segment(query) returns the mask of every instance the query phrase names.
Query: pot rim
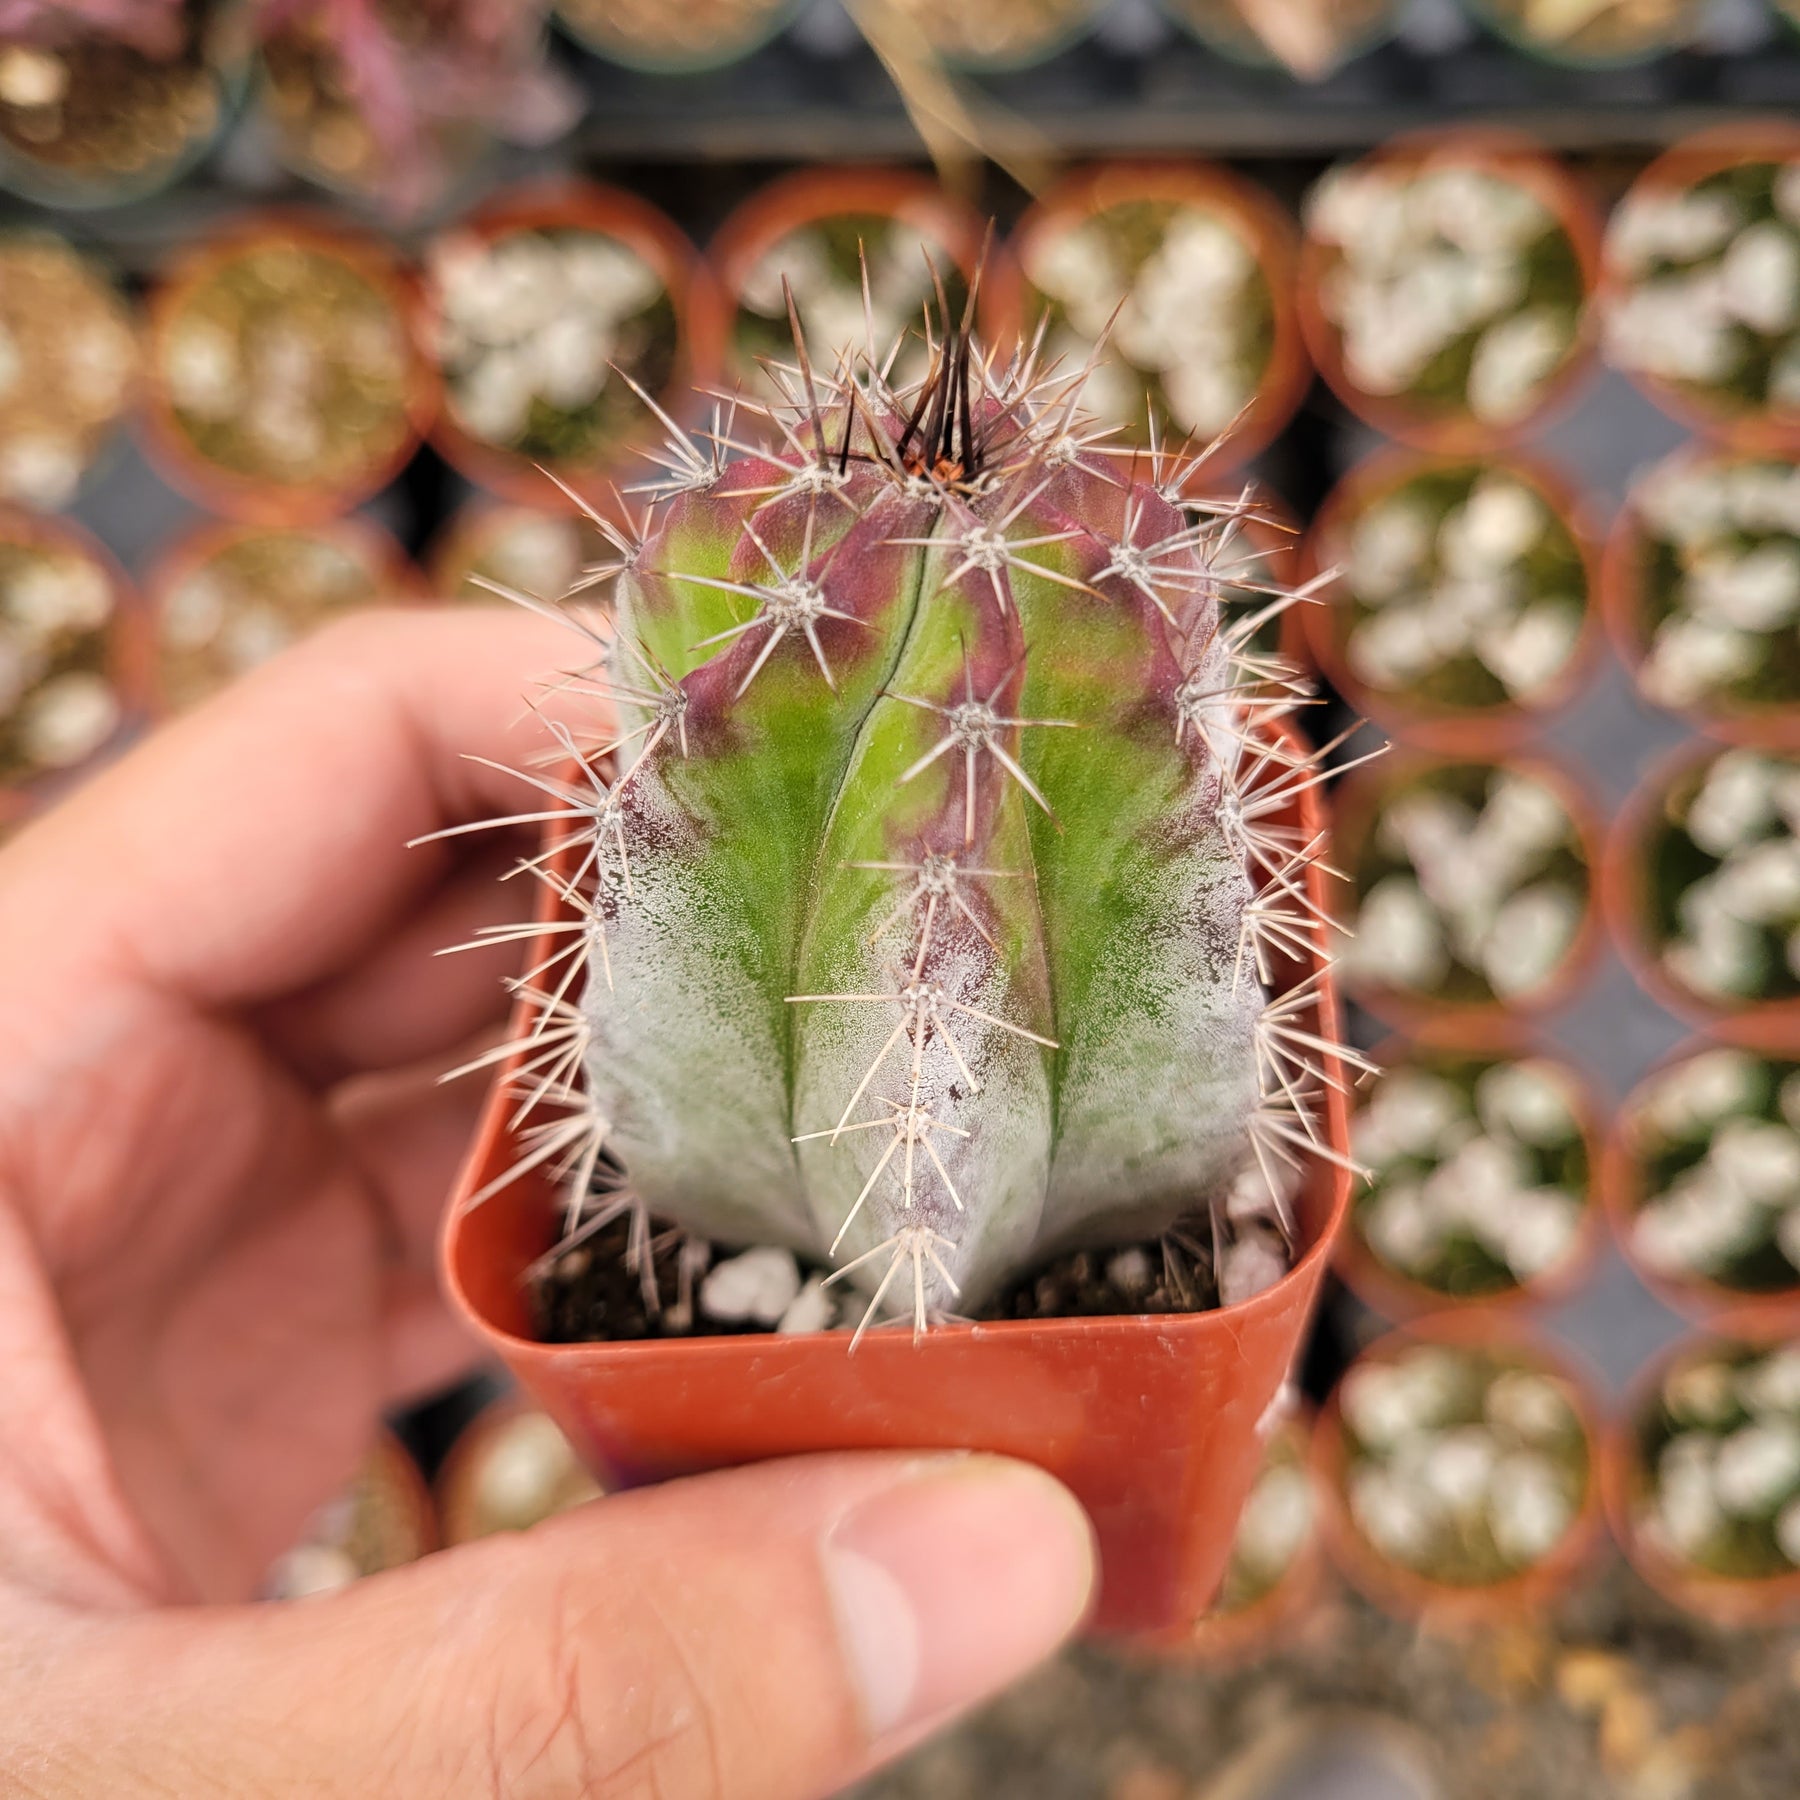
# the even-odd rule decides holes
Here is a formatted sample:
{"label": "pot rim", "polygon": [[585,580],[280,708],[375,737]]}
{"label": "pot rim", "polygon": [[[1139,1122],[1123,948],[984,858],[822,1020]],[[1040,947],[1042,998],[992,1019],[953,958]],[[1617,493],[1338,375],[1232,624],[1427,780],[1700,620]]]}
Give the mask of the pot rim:
{"label": "pot rim", "polygon": [[1800,705],[1793,700],[1760,702],[1702,701],[1676,706],[1645,693],[1642,678],[1649,642],[1642,627],[1645,597],[1644,549],[1649,540],[1636,506],[1639,489],[1668,470],[1756,462],[1794,462],[1794,457],[1705,439],[1685,444],[1636,476],[1606,535],[1600,561],[1599,606],[1608,636],[1644,702],[1690,723],[1694,729],[1721,742],[1780,751],[1800,748]]}
{"label": "pot rim", "polygon": [[1313,370],[1295,300],[1300,243],[1292,218],[1264,188],[1219,163],[1148,157],[1124,157],[1092,163],[1064,176],[1026,210],[1007,236],[1006,252],[983,296],[982,323],[991,343],[1010,343],[1024,331],[1030,285],[1025,270],[1025,249],[1030,237],[1071,217],[1082,219],[1134,200],[1167,201],[1225,214],[1250,249],[1270,295],[1272,335],[1268,358],[1251,399],[1231,435],[1203,465],[1207,479],[1216,480],[1258,457],[1290,423],[1311,387]]}
{"label": "pot rim", "polygon": [[1660,802],[1675,782],[1706,761],[1743,749],[1790,758],[1800,753],[1766,745],[1741,745],[1703,738],[1680,743],[1657,758],[1620,806],[1607,833],[1594,887],[1608,933],[1637,983],[1664,1008],[1695,1029],[1741,1047],[1781,1055],[1783,1046],[1800,1045],[1800,995],[1738,1003],[1710,1001],[1678,984],[1665,970],[1649,939],[1642,852],[1655,825]]}
{"label": "pot rim", "polygon": [[1702,1330],[1690,1331],[1665,1348],[1634,1376],[1622,1405],[1600,1439],[1602,1486],[1609,1530],[1631,1567],[1649,1586],[1679,1608],[1714,1625],[1739,1628],[1770,1624],[1800,1614],[1800,1569],[1764,1578],[1713,1575],[1668,1557],[1646,1541],[1639,1524],[1637,1503],[1645,1471],[1638,1449],[1639,1429],[1657,1391],[1678,1362],[1719,1346],[1745,1343],[1767,1345],[1794,1337],[1793,1321],[1782,1328],[1766,1317],[1740,1312],[1717,1313]]}
{"label": "pot rim", "polygon": [[[1683,190],[1728,168],[1752,162],[1782,162],[1800,159],[1800,125],[1782,115],[1756,115],[1697,131],[1665,149],[1637,174],[1620,205],[1651,189]],[[1744,453],[1800,454],[1800,406],[1780,415],[1751,408],[1736,414],[1710,404],[1688,387],[1640,371],[1621,367],[1618,371],[1658,409],[1711,443]],[[1633,285],[1612,269],[1603,253],[1591,310],[1601,316]]]}
{"label": "pot rim", "polygon": [[1598,1383],[1590,1369],[1565,1345],[1511,1312],[1474,1309],[1435,1313],[1397,1326],[1367,1345],[1350,1368],[1418,1343],[1512,1355],[1561,1381],[1570,1395],[1586,1444],[1587,1474],[1580,1506],[1560,1540],[1538,1561],[1499,1582],[1473,1585],[1453,1585],[1409,1569],[1370,1545],[1350,1516],[1342,1476],[1349,1462],[1341,1412],[1342,1377],[1320,1409],[1313,1441],[1315,1464],[1324,1498],[1322,1520],[1327,1548],[1347,1581],[1375,1604],[1418,1619],[1423,1626],[1455,1631],[1514,1619],[1554,1600],[1582,1580],[1605,1538],[1607,1521],[1602,1492],[1604,1430]]}
{"label": "pot rim", "polygon": [[1587,869],[1587,890],[1582,922],[1570,947],[1548,980],[1527,995],[1478,1001],[1447,1002],[1372,984],[1356,984],[1349,995],[1392,1030],[1409,1037],[1427,1036],[1443,1048],[1495,1043],[1496,1035],[1557,1011],[1592,976],[1605,940],[1600,893],[1603,842],[1599,808],[1582,779],[1563,764],[1537,751],[1450,755],[1404,745],[1377,764],[1350,771],[1338,790],[1336,850],[1345,866],[1353,864],[1366,839],[1373,809],[1382,789],[1422,772],[1460,764],[1477,764],[1526,774],[1548,786],[1562,803],[1574,829],[1577,849]]}
{"label": "pot rim", "polygon": [[1546,1045],[1530,1027],[1518,1025],[1478,1048],[1391,1033],[1370,1054],[1384,1075],[1398,1062],[1440,1058],[1473,1061],[1539,1060],[1553,1064],[1568,1083],[1574,1098],[1574,1112],[1587,1157],[1588,1181],[1580,1202],[1583,1216],[1578,1236],[1569,1253],[1550,1271],[1491,1295],[1458,1296],[1435,1289],[1390,1267],[1378,1257],[1358,1229],[1356,1216],[1368,1188],[1354,1177],[1350,1208],[1334,1263],[1335,1272],[1372,1311],[1399,1325],[1445,1313],[1502,1312],[1566,1299],[1586,1282],[1607,1239],[1609,1217],[1601,1193],[1605,1111],[1591,1079],[1555,1045]]}
{"label": "pot rim", "polygon": [[[441,228],[433,236],[471,235],[486,245],[516,233],[558,227],[581,229],[614,239],[643,257],[659,278],[675,316],[676,345],[670,380],[656,400],[677,417],[686,414],[693,394],[716,385],[723,371],[724,313],[710,270],[689,238],[663,211],[626,189],[578,177],[527,180],[493,194],[478,210]],[[430,443],[448,463],[483,492],[543,512],[576,512],[578,507],[539,464],[521,453],[478,438],[458,423],[434,352],[431,366],[444,394],[427,433]],[[646,441],[642,430],[618,441],[597,463],[557,466],[555,474],[585,500],[607,512],[616,508],[614,480],[632,468]],[[429,318],[435,323],[438,309],[426,276],[419,283]]]}
{"label": "pot rim", "polygon": [[1331,582],[1320,604],[1308,607],[1303,624],[1310,657],[1360,713],[1416,745],[1451,757],[1506,753],[1547,728],[1552,714],[1568,704],[1591,679],[1602,647],[1601,612],[1602,558],[1586,497],[1563,470],[1538,452],[1504,448],[1493,455],[1458,454],[1393,445],[1381,447],[1349,470],[1328,493],[1303,539],[1302,570],[1310,580],[1331,567],[1322,551],[1370,503],[1425,475],[1453,470],[1498,471],[1516,476],[1537,493],[1572,538],[1583,569],[1586,591],[1578,637],[1565,666],[1541,697],[1528,704],[1511,696],[1490,708],[1429,710],[1416,704],[1407,694],[1371,689],[1350,671],[1338,628],[1348,587],[1341,573]]}
{"label": "pot rim", "polygon": [[1340,253],[1301,230],[1296,293],[1299,322],[1311,359],[1331,391],[1352,414],[1403,444],[1452,456],[1480,456],[1515,445],[1539,433],[1548,421],[1567,408],[1597,368],[1598,320],[1595,301],[1601,270],[1601,228],[1597,208],[1578,177],[1532,135],[1499,126],[1447,126],[1406,133],[1342,167],[1408,169],[1436,159],[1457,160],[1513,181],[1545,204],[1572,247],[1584,290],[1572,346],[1527,414],[1503,426],[1486,425],[1463,409],[1435,415],[1400,396],[1371,395],[1352,382],[1342,359],[1342,332],[1324,313],[1319,294],[1322,278]]}
{"label": "pot rim", "polygon": [[[311,206],[259,207],[231,218],[172,258],[146,299],[143,401],[138,418],[139,437],[150,460],[174,487],[210,509],[241,523],[269,526],[313,525],[356,508],[392,482],[413,458],[438,409],[441,398],[434,364],[426,352],[427,320],[422,293],[410,271],[379,239]],[[230,471],[200,455],[175,420],[161,373],[163,350],[175,320],[191,294],[221,266],[269,242],[288,243],[348,266],[389,304],[404,337],[408,364],[401,407],[406,428],[392,452],[337,487],[280,482]]]}

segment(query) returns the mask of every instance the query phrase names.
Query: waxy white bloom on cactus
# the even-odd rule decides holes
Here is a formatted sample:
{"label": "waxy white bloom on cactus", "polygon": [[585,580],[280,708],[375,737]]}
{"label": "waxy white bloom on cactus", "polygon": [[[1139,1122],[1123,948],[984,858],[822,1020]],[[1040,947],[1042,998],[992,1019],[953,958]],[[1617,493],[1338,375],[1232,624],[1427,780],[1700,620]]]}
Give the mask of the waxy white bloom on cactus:
{"label": "waxy white bloom on cactus", "polygon": [[[740,453],[722,430],[705,451],[677,433],[662,454],[670,478],[641,530],[609,526],[614,624],[577,613],[587,666],[561,685],[611,701],[617,735],[596,743],[562,731],[570,775],[524,775],[570,830],[574,873],[531,862],[571,907],[564,946],[521,987],[539,1022],[475,1066],[510,1061],[522,1133],[520,1169],[547,1166],[566,1191],[568,1249],[620,1219],[651,1310],[656,1306],[652,1213],[695,1241],[801,1257],[866,1290],[865,1326],[885,1307],[913,1321],[972,1311],[1056,1251],[1145,1243],[1210,1210],[1217,1288],[1227,1304],[1280,1278],[1290,1261],[1290,1200],[1309,1157],[1335,1158],[1314,1113],[1343,1056],[1316,1016],[1317,979],[1273,991],[1323,923],[1300,882],[1317,851],[1282,816],[1322,775],[1270,731],[1300,692],[1294,675],[1246,647],[1255,620],[1221,625],[1216,572],[1202,557],[1219,504],[1176,505],[1188,471],[1155,453],[1148,469],[1083,447],[1074,378],[989,362],[969,338],[975,293],[960,326],[940,331],[923,381],[896,392],[873,359],[824,374],[799,327],[761,451]],[[749,1287],[743,1257],[713,1270],[714,1289]],[[749,1295],[758,1317],[776,1311],[773,1278]]]}

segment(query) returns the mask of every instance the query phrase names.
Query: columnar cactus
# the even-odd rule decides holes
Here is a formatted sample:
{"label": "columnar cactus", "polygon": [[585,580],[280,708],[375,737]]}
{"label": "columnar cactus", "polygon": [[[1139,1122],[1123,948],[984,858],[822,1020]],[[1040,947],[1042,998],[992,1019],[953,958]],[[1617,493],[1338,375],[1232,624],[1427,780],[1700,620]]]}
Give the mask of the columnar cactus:
{"label": "columnar cactus", "polygon": [[[1146,1241],[1208,1203],[1273,1233],[1337,1050],[1306,1029],[1308,993],[1268,1000],[1270,959],[1310,947],[1314,920],[1297,876],[1317,850],[1276,817],[1319,773],[1270,727],[1300,691],[1292,673],[1246,648],[1259,619],[1222,630],[1207,552],[1220,508],[1186,502],[1187,458],[1109,452],[1076,411],[1084,372],[1041,372],[1029,347],[1004,371],[976,350],[966,321],[935,347],[929,376],[897,394],[876,351],[827,377],[811,368],[801,336],[769,447],[747,451],[726,421],[703,450],[676,433],[644,534],[619,534],[612,626],[587,618],[601,666],[575,682],[612,699],[617,734],[585,751],[577,781],[536,778],[576,823],[580,868],[559,878],[578,909],[562,977],[527,977],[540,1011],[516,1076],[521,1103],[562,1109],[526,1130],[526,1163],[552,1163],[571,1179],[571,1227],[590,1230],[629,1207],[723,1244],[779,1244],[824,1260],[915,1320],[971,1310],[1056,1249]],[[617,1194],[591,1197],[595,1166],[622,1171]]]}

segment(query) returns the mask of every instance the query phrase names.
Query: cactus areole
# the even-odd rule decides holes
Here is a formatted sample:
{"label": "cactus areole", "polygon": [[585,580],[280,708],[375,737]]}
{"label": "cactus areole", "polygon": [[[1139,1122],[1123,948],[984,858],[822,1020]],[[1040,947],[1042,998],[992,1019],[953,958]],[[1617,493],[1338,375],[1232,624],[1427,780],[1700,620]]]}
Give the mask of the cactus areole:
{"label": "cactus areole", "polygon": [[786,1246],[863,1291],[861,1323],[975,1317],[1002,1287],[1063,1251],[1152,1243],[1174,1229],[1203,1244],[1226,1302],[1279,1279],[1291,1248],[1288,1202],[1308,1157],[1340,1158],[1320,1124],[1341,1056],[1319,1003],[1318,910],[1305,875],[1322,846],[1292,825],[1293,801],[1321,777],[1278,721],[1302,692],[1297,676],[1249,648],[1258,619],[1222,628],[1210,549],[1231,506],[1187,501],[1188,457],[1111,450],[1076,409],[1085,370],[1041,371],[1029,345],[1005,367],[976,348],[966,322],[940,333],[928,376],[896,393],[875,348],[829,375],[812,367],[797,325],[789,405],[724,413],[702,440],[673,435],[644,530],[612,529],[611,618],[573,605],[590,656],[561,697],[591,695],[604,737],[558,725],[569,772],[530,777],[552,803],[565,853],[534,865],[566,909],[553,957],[524,980],[528,1029],[506,1052],[519,1166],[553,1172],[566,1192],[566,1246],[626,1213],[718,1246]]}

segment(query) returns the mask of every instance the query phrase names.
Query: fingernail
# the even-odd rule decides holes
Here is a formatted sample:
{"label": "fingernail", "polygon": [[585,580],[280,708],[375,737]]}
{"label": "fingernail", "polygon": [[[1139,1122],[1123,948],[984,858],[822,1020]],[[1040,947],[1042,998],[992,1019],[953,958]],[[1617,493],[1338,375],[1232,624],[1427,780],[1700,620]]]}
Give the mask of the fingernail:
{"label": "fingernail", "polygon": [[875,1742],[993,1694],[1049,1655],[1073,1630],[1086,1611],[1095,1581],[1093,1538],[1087,1519],[1065,1488],[1034,1467],[994,1457],[966,1456],[922,1465],[898,1485],[863,1501],[838,1522],[822,1544],[822,1560],[850,1673],[861,1698],[865,1724]]}

